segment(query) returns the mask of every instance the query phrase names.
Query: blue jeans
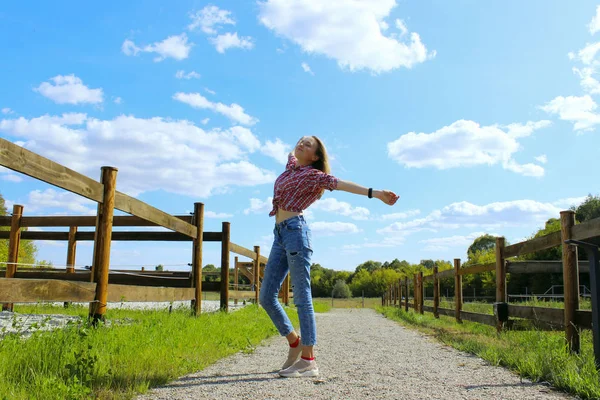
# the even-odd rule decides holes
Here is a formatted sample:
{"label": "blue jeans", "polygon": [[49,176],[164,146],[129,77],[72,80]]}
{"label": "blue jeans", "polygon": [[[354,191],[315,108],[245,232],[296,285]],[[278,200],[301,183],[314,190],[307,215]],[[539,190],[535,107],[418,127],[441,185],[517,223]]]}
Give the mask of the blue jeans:
{"label": "blue jeans", "polygon": [[268,314],[281,335],[286,336],[295,330],[278,300],[278,293],[289,270],[291,277],[291,282],[293,286],[293,296],[299,317],[301,334],[301,345],[310,346],[316,344],[316,324],[312,300],[310,281],[310,269],[312,252],[311,239],[311,232],[303,216],[296,216],[283,221],[274,227],[274,242],[265,269],[263,281],[260,290],[260,303]]}

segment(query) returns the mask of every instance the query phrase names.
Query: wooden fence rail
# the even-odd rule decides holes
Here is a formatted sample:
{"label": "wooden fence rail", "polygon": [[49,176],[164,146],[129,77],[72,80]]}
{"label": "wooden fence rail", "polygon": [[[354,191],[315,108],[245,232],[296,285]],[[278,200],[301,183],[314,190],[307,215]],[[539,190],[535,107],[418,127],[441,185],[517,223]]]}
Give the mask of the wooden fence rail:
{"label": "wooden fence rail", "polygon": [[[50,301],[90,301],[90,317],[96,321],[104,318],[107,301],[172,301],[176,299],[192,300],[194,315],[201,313],[202,287],[213,289],[211,282],[202,282],[202,242],[207,241],[222,242],[221,282],[217,282],[221,296],[221,309],[228,310],[229,268],[229,253],[233,252],[251,259],[255,266],[252,296],[258,302],[261,268],[269,260],[261,255],[258,247],[253,251],[230,242],[230,223],[224,222],[222,232],[203,232],[204,208],[203,203],[195,203],[193,216],[174,216],[116,190],[117,168],[103,166],[99,182],[1,138],[0,139],[0,165],[84,197],[98,203],[97,216],[23,216],[23,206],[14,205],[13,216],[0,216],[0,226],[11,226],[10,231],[0,231],[0,239],[9,239],[9,254],[5,275],[0,284],[0,302],[4,302],[3,309],[11,310],[13,302]],[[109,270],[111,241],[192,241],[193,245],[190,277],[140,275],[133,273],[115,273]],[[65,272],[47,271],[17,271],[19,240],[68,240],[67,268]],[[76,241],[94,241],[93,259],[90,272],[75,272]],[[115,226],[156,226],[165,228],[169,231],[112,231]],[[34,227],[62,227],[70,227],[68,232],[27,231],[21,228]],[[132,214],[127,216],[113,216],[114,208]],[[235,290],[235,298],[247,298],[248,294]],[[78,227],[95,227],[94,231],[78,231]]]}
{"label": "wooden fence rail", "polygon": [[[398,292],[406,294],[399,299],[398,307],[404,307],[407,312],[412,299],[414,312],[432,311],[435,317],[442,315],[453,316],[459,323],[463,320],[473,321],[494,326],[499,330],[512,327],[522,320],[527,320],[539,329],[564,330],[570,349],[574,352],[580,352],[579,329],[600,329],[592,326],[592,311],[579,309],[579,273],[589,273],[590,267],[588,261],[578,261],[575,247],[565,244],[566,239],[584,240],[600,237],[600,217],[575,226],[574,211],[562,211],[561,216],[561,231],[541,237],[507,246],[503,237],[497,237],[496,242],[494,263],[474,265],[462,268],[460,259],[454,259],[454,269],[440,271],[435,267],[432,274],[422,277],[422,273],[414,275],[411,298],[409,288],[410,279],[405,277],[404,284],[400,281],[390,286],[382,298],[383,305],[394,305],[392,294]],[[496,277],[496,305],[507,304],[506,274],[531,273],[562,273],[565,290],[565,305],[563,309],[514,305],[508,304],[508,321],[500,321],[500,315],[493,314],[494,307],[490,305],[490,314],[485,314],[462,311],[463,301],[462,276],[493,271]],[[563,261],[515,261],[507,259],[562,245]],[[440,308],[440,280],[452,278],[454,276],[454,309]],[[424,306],[423,282],[433,281],[433,306]]]}

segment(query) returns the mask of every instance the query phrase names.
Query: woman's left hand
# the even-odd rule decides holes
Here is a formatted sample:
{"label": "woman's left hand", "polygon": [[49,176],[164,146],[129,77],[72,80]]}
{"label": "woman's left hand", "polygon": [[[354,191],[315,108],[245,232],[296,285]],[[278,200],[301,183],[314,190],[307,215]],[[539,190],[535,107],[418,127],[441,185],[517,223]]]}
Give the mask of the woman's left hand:
{"label": "woman's left hand", "polygon": [[376,197],[386,204],[391,205],[389,206],[394,205],[399,198],[400,196],[395,194],[394,192],[386,190],[378,191],[378,192]]}

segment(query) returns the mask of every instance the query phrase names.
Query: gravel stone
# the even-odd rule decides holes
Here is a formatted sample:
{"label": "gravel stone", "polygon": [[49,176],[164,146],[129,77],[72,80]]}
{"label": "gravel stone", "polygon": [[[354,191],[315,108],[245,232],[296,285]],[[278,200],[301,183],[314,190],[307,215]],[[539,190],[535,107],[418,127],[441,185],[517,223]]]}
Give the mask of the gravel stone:
{"label": "gravel stone", "polygon": [[283,337],[269,338],[251,354],[239,353],[221,360],[201,371],[182,377],[167,385],[153,389],[137,400],[186,399],[410,399],[570,399],[577,398],[555,390],[547,384],[535,383],[519,377],[505,368],[492,366],[480,358],[454,349],[418,332],[405,328],[370,309],[333,309],[329,313],[316,314],[318,341],[315,352],[320,371],[319,378],[280,378],[276,373],[287,357],[287,343]]}

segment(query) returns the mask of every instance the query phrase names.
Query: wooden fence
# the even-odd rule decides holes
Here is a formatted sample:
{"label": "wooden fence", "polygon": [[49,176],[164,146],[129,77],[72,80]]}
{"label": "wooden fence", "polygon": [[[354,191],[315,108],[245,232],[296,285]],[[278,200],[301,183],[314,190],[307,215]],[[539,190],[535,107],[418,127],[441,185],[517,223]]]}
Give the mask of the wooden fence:
{"label": "wooden fence", "polygon": [[[200,314],[203,287],[202,276],[202,254],[204,241],[221,241],[221,281],[213,283],[204,282],[205,289],[220,291],[221,310],[228,311],[228,298],[245,298],[249,295],[238,290],[229,291],[229,253],[232,252],[250,259],[253,266],[252,271],[246,273],[253,285],[252,297],[258,303],[261,265],[266,265],[267,258],[260,255],[260,246],[254,246],[254,250],[247,249],[230,241],[230,222],[223,222],[221,232],[204,232],[204,204],[194,202],[194,213],[190,216],[173,216],[116,190],[117,169],[112,167],[101,167],[101,181],[97,182],[88,177],[5,140],[0,138],[0,165],[87,198],[98,203],[97,216],[23,216],[23,205],[13,205],[12,216],[0,217],[0,226],[10,226],[10,231],[0,231],[0,239],[9,239],[9,250],[5,278],[0,278],[0,302],[4,303],[3,309],[12,310],[12,303],[45,301],[90,302],[90,317],[96,321],[104,318],[107,302],[120,301],[166,301],[191,300],[194,314]],[[111,241],[193,241],[191,272],[187,276],[176,273],[150,273],[109,271]],[[59,240],[68,241],[66,271],[17,270],[20,239],[39,240]],[[74,271],[77,241],[94,241],[93,259],[90,271]],[[172,230],[163,232],[143,232],[137,231],[113,232],[113,226],[159,226]],[[21,230],[26,227],[69,227],[69,232],[46,232]],[[132,214],[128,216],[113,216],[114,208]],[[79,232],[78,227],[95,227],[94,232]]]}
{"label": "wooden fence", "polygon": [[[592,329],[592,311],[579,309],[579,273],[589,272],[589,263],[577,261],[577,247],[565,243],[566,240],[586,240],[600,236],[600,218],[576,225],[574,211],[564,211],[560,213],[561,219],[561,231],[507,246],[503,237],[496,238],[495,263],[474,265],[462,269],[460,259],[454,259],[454,268],[439,272],[437,267],[433,268],[432,274],[424,276],[422,272],[414,276],[411,283],[408,277],[389,287],[382,299],[383,305],[396,305],[408,311],[411,298],[415,311],[422,314],[426,311],[432,312],[436,318],[441,314],[455,317],[456,321],[468,320],[495,326],[500,330],[513,327],[518,319],[526,319],[538,329],[565,330],[566,338],[572,351],[579,352],[580,348],[579,329]],[[508,303],[506,284],[506,274],[554,273],[563,271],[564,293],[564,309],[524,306],[508,304],[508,316],[513,318],[501,323],[497,310],[489,314],[462,311],[463,301],[462,276],[487,272],[495,272],[496,282],[496,303]],[[562,245],[562,266],[555,262],[539,261],[517,261],[508,259]],[[454,278],[454,309],[440,308],[440,279]],[[426,281],[433,281],[433,306],[424,306],[424,287]],[[490,312],[495,307],[490,304]]]}

